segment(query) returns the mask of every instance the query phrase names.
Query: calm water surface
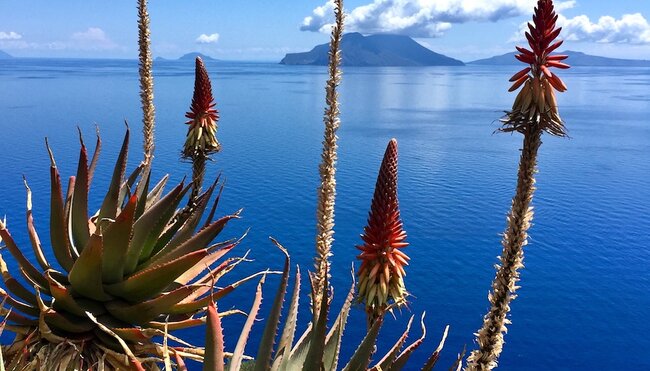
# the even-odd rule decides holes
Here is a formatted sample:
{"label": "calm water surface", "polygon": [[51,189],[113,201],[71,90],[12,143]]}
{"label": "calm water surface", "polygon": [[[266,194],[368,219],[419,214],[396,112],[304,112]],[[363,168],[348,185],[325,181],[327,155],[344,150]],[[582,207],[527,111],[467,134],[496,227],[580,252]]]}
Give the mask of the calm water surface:
{"label": "calm water surface", "polygon": [[[398,337],[409,316],[426,312],[427,340],[422,348],[433,350],[446,323],[452,327],[440,364],[448,365],[465,344],[473,349],[473,333],[480,327],[487,304],[487,296],[515,183],[521,136],[492,134],[503,109],[508,109],[515,95],[506,93],[513,67],[463,67],[459,68],[345,68],[341,94],[340,163],[338,173],[337,225],[333,259],[334,307],[339,307],[350,284],[349,271],[366,217],[381,156],[390,137],[398,138],[400,151],[400,201],[412,259],[406,282],[413,297],[411,308],[386,323],[379,346],[385,350]],[[500,364],[504,370],[587,370],[650,369],[647,351],[650,347],[650,186],[650,69],[575,68],[562,74],[570,90],[558,99],[572,139],[545,138],[540,153],[534,224],[527,249],[519,296],[512,306],[512,320]],[[244,218],[229,225],[219,238],[234,237],[251,227],[245,242],[233,253],[242,255],[249,249],[254,262],[241,266],[226,279],[232,281],[260,269],[280,269],[283,259],[266,237],[274,236],[290,249],[293,261],[305,271],[311,266],[315,228],[315,205],[326,71],[321,67],[299,67],[249,63],[208,63],[221,116],[219,134],[224,150],[210,166],[211,177],[221,170],[228,182],[220,208],[223,214],[244,207]],[[10,60],[0,62],[0,214],[6,214],[11,231],[29,251],[24,222],[24,192],[21,176],[25,173],[34,192],[35,216],[42,236],[47,236],[49,187],[48,160],[42,139],[48,136],[63,176],[73,175],[78,154],[77,125],[91,144],[95,124],[99,124],[105,146],[91,192],[93,206],[98,208],[127,120],[134,130],[130,167],[140,161],[140,118],[136,61]],[[176,182],[192,172],[189,165],[178,160],[185,133],[184,113],[188,109],[193,87],[193,63],[163,62],[155,64],[157,121],[156,176],[169,172]],[[364,311],[356,307],[351,316],[341,356],[348,357],[365,332]],[[251,283],[220,303],[220,310],[250,307],[255,284]],[[227,349],[233,349],[243,318],[225,319]],[[278,278],[272,278],[266,286],[263,313],[267,313]],[[204,340],[200,328],[183,334],[199,344]],[[425,363],[428,353],[421,349],[413,355],[416,364]],[[253,336],[246,350],[254,354],[259,336]],[[308,317],[307,301],[303,295],[302,324]],[[259,322],[254,330],[260,335],[263,327]],[[419,336],[417,325],[411,338]]]}

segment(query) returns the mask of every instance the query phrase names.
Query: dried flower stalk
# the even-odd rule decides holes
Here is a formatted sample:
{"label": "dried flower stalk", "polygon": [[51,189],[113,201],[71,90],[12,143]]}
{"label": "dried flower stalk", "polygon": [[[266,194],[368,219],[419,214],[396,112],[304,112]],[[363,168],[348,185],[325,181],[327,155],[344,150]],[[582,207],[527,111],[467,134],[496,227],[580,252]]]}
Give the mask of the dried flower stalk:
{"label": "dried flower stalk", "polygon": [[510,80],[513,84],[509,91],[514,91],[523,86],[516,98],[513,107],[502,120],[503,125],[500,130],[506,132],[521,132],[524,136],[523,147],[520,160],[516,193],[507,220],[507,227],[502,240],[503,247],[489,299],[491,306],[484,319],[483,325],[476,335],[479,348],[470,354],[466,370],[490,370],[496,367],[498,359],[503,347],[506,326],[511,321],[506,317],[510,310],[510,302],[516,298],[517,283],[519,279],[519,269],[523,267],[524,247],[528,242],[528,232],[533,216],[533,209],[531,205],[535,189],[535,179],[537,156],[543,132],[558,136],[566,136],[565,127],[560,117],[553,88],[561,92],[566,91],[566,86],[559,77],[550,71],[548,67],[570,68],[562,62],[567,56],[549,54],[562,45],[562,40],[552,43],[559,35],[561,28],[555,28],[557,19],[552,0],[538,0],[533,17],[533,24],[528,24],[530,32],[525,32],[531,50],[517,46],[519,53],[515,58],[530,65],[514,75]]}
{"label": "dried flower stalk", "polygon": [[[334,0],[335,23],[332,28],[328,65],[329,77],[326,87],[326,106],[324,116],[325,127],[321,162],[319,166],[320,180],[320,185],[317,192],[317,228],[315,265],[316,273],[314,284],[314,293],[322,293],[322,286],[329,274],[329,266],[328,261],[331,254],[331,247],[333,240],[334,212],[336,188],[337,137],[336,133],[340,123],[340,117],[337,87],[341,80],[341,72],[339,67],[341,62],[341,53],[340,46],[343,30],[343,0]],[[318,294],[313,298],[315,314],[320,306],[321,299]]]}
{"label": "dried flower stalk", "polygon": [[150,48],[150,26],[149,15],[147,9],[147,0],[138,0],[138,30],[140,90],[140,95],[143,113],[144,163],[149,165],[153,157],[154,145],[155,110],[154,103],[152,66],[153,62],[152,54]]}

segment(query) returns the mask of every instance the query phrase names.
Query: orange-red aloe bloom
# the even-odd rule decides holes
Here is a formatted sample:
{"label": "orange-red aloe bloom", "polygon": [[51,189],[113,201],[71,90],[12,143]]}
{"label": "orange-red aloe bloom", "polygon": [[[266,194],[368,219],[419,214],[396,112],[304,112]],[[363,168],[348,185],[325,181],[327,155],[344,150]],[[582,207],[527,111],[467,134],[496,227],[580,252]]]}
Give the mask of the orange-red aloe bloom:
{"label": "orange-red aloe bloom", "polygon": [[530,49],[522,47],[516,47],[520,54],[514,55],[518,60],[530,66],[513,75],[510,81],[514,83],[508,91],[512,92],[523,86],[514,103],[512,109],[503,120],[503,131],[518,131],[524,133],[529,130],[531,125],[539,125],[540,129],[554,135],[565,136],[565,129],[559,114],[554,89],[562,93],[568,89],[563,81],[550,68],[566,69],[570,66],[562,62],[568,56],[564,55],[550,55],[564,42],[561,40],[555,41],[562,29],[555,26],[559,15],[555,14],[553,0],[538,0],[533,17],[533,23],[528,23],[529,30],[525,33]]}
{"label": "orange-red aloe bloom", "polygon": [[184,157],[192,157],[199,153],[206,155],[220,151],[220,145],[216,137],[217,126],[217,122],[219,118],[218,112],[215,108],[216,104],[213,99],[211,84],[207,71],[203,62],[200,57],[197,57],[195,71],[195,86],[190,111],[186,113],[186,117],[190,119],[187,123],[189,125],[187,137],[183,152]]}
{"label": "orange-red aloe bloom", "polygon": [[358,272],[359,280],[359,300],[365,303],[369,318],[375,318],[387,308],[391,300],[398,305],[405,304],[407,294],[404,282],[405,271],[404,266],[408,265],[409,257],[401,250],[408,245],[400,214],[397,193],[397,162],[398,158],[397,141],[392,138],[387,147],[379,172],[368,218],[368,222],[361,237],[364,243],[356,248],[362,251],[358,257],[362,262]]}

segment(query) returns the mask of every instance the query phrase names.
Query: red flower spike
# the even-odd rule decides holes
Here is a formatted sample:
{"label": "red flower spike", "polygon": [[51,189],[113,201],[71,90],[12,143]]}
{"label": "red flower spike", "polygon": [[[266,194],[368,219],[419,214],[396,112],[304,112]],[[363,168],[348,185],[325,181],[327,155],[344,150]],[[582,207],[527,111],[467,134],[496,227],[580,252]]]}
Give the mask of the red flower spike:
{"label": "red flower spike", "polygon": [[184,157],[192,157],[198,153],[205,155],[220,151],[220,145],[216,137],[217,123],[219,118],[218,111],[214,108],[216,104],[213,99],[211,84],[208,73],[203,62],[199,56],[196,59],[194,92],[190,110],[185,116],[191,120],[186,122],[189,126],[183,153]]}
{"label": "red flower spike", "polygon": [[563,124],[558,111],[554,90],[561,92],[567,91],[566,86],[558,76],[549,69],[552,68],[566,69],[571,67],[559,61],[566,59],[567,55],[549,55],[562,44],[562,40],[554,42],[563,28],[555,28],[558,16],[555,12],[552,0],[538,0],[534,11],[533,22],[528,24],[528,30],[525,34],[530,50],[517,46],[516,49],[522,54],[516,54],[515,58],[524,63],[531,66],[511,77],[510,82],[514,82],[508,91],[514,91],[524,86],[519,92],[512,109],[502,120],[503,126],[500,130],[508,132],[517,131],[523,133],[529,132],[531,125],[538,125],[540,129],[554,135],[566,136]]}
{"label": "red flower spike", "polygon": [[379,172],[368,218],[368,223],[361,237],[364,243],[356,247],[362,252],[357,258],[362,261],[358,274],[359,278],[358,291],[359,301],[364,302],[366,306],[366,310],[371,321],[386,310],[390,300],[398,306],[405,304],[407,294],[403,279],[405,272],[403,267],[408,264],[409,257],[401,250],[408,245],[400,215],[397,193],[397,162],[398,158],[397,141],[393,138],[387,146]]}

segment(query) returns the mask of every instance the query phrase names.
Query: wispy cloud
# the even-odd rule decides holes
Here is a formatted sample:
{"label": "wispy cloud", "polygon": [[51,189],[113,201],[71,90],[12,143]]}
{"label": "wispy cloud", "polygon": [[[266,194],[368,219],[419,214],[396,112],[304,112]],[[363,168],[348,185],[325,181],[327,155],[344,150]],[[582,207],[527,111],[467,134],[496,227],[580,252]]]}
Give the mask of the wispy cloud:
{"label": "wispy cloud", "polygon": [[[612,43],[625,44],[650,44],[650,24],[646,18],[640,13],[626,14],[619,19],[609,16],[602,16],[596,22],[592,22],[588,16],[583,14],[569,19],[559,14],[557,25],[563,27],[562,36],[566,40],[580,42]],[[526,23],[522,23],[518,31],[510,41],[520,42],[525,40],[524,36],[524,32],[528,29]]]}
{"label": "wispy cloud", "polygon": [[22,37],[22,35],[17,33],[13,31],[8,32],[0,31],[0,40],[20,40]]}
{"label": "wispy cloud", "polygon": [[195,41],[199,44],[213,44],[218,42],[220,36],[218,33],[206,34],[205,33],[198,36]]}
{"label": "wispy cloud", "polygon": [[[348,14],[346,20],[348,30],[366,33],[391,33],[402,34],[414,37],[438,37],[451,28],[453,24],[459,24],[474,21],[489,21],[493,22],[526,14],[530,14],[537,0],[493,0],[487,1],[465,0],[373,0],[371,3],[354,8]],[[334,4],[330,1],[325,4],[314,9],[311,15],[304,18],[300,30],[329,33],[332,22],[332,10]],[[575,6],[576,1],[559,1],[556,6],[560,10],[571,8]]]}
{"label": "wispy cloud", "polygon": [[47,42],[37,42],[29,40],[14,32],[0,32],[0,47],[10,50],[27,50],[42,51],[71,52],[79,51],[90,52],[113,51],[123,51],[126,49],[114,42],[101,28],[95,27],[91,27],[85,30],[73,33],[66,39]]}

